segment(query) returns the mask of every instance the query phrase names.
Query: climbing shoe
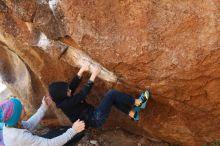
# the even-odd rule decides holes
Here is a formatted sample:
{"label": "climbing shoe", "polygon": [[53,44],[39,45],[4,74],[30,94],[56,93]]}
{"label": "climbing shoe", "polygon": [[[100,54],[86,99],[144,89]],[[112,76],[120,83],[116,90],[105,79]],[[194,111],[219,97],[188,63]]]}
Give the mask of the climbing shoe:
{"label": "climbing shoe", "polygon": [[134,109],[135,114],[134,115],[134,121],[139,121],[140,117],[139,115],[140,109],[139,107],[135,106]]}
{"label": "climbing shoe", "polygon": [[151,97],[151,93],[147,90],[145,92],[141,93],[140,97],[138,98],[141,102],[139,106],[137,106],[141,109],[147,108],[146,107],[147,103],[149,98]]}

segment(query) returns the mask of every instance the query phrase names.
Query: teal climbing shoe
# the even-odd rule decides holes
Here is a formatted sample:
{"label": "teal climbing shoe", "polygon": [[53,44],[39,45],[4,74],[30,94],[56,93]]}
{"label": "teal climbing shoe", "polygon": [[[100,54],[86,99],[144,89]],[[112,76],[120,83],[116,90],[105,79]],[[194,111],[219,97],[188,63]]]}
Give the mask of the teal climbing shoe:
{"label": "teal climbing shoe", "polygon": [[135,114],[134,115],[134,121],[139,121],[140,117],[139,115],[140,109],[139,107],[135,106],[134,109]]}
{"label": "teal climbing shoe", "polygon": [[145,109],[148,101],[151,96],[151,94],[147,89],[146,91],[142,93],[138,99],[142,102],[141,103],[138,107],[140,107],[140,109]]}

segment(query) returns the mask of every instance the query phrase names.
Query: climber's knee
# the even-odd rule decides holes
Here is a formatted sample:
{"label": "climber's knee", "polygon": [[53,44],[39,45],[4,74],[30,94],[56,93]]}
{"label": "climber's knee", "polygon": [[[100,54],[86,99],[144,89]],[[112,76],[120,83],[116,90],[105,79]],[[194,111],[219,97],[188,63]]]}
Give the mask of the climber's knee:
{"label": "climber's knee", "polygon": [[110,97],[114,97],[118,95],[117,94],[119,91],[113,89],[109,90],[106,94],[106,96]]}

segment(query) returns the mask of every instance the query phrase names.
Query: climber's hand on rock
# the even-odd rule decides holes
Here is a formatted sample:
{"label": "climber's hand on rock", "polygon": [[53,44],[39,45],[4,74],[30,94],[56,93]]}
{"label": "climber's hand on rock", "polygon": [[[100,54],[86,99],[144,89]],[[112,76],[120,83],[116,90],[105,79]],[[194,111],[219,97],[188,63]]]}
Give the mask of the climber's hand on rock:
{"label": "climber's hand on rock", "polygon": [[84,121],[80,121],[79,118],[77,121],[73,123],[72,128],[77,132],[75,133],[79,133],[85,129],[85,125]]}
{"label": "climber's hand on rock", "polygon": [[84,61],[78,73],[76,74],[80,77],[81,77],[84,71],[88,71],[89,69],[89,67],[90,63],[88,61]]}
{"label": "climber's hand on rock", "polygon": [[97,76],[101,71],[101,67],[99,66],[94,66],[96,67],[92,68],[92,74],[89,80],[93,82],[94,82],[94,81]]}
{"label": "climber's hand on rock", "polygon": [[84,71],[88,71],[89,69],[90,62],[86,61],[84,61],[82,66],[81,67],[82,70]]}
{"label": "climber's hand on rock", "polygon": [[94,70],[92,71],[92,75],[97,76],[101,71],[101,67],[99,66],[95,66]]}

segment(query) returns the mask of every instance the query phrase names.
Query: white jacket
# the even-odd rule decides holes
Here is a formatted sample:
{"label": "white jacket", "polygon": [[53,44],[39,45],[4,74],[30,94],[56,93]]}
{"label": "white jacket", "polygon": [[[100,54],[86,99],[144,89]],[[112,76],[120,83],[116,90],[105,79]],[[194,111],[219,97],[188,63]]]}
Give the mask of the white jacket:
{"label": "white jacket", "polygon": [[43,138],[32,134],[31,131],[33,131],[46,113],[47,108],[42,105],[41,106],[38,110],[31,118],[26,121],[22,121],[22,125],[24,129],[21,129],[4,126],[3,129],[3,138],[5,145],[6,146],[61,146],[68,142],[76,133],[74,129],[73,128],[69,128],[66,132],[59,136],[51,139]]}

